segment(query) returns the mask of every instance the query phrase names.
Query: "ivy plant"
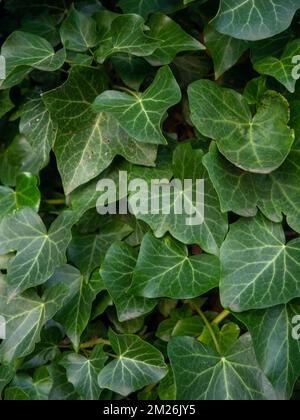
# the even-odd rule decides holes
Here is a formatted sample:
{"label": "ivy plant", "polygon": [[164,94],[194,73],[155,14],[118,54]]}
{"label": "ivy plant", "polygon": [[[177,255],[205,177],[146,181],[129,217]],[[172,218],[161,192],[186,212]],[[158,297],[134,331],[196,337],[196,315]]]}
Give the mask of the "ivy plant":
{"label": "ivy plant", "polygon": [[[300,83],[300,0],[31,0],[3,0],[0,7],[0,400],[284,400],[300,398]],[[143,211],[124,211],[124,200],[135,210],[143,197],[128,187],[137,184],[150,190],[155,180],[163,180],[165,186],[173,185],[169,212],[164,211],[168,191],[160,188],[155,197],[159,205],[153,212],[151,198],[146,196]],[[194,224],[176,207],[178,197],[203,203],[203,221]],[[106,194],[104,206],[100,206],[101,185],[109,180],[115,188],[115,199]],[[189,181],[188,188],[175,189],[174,181]],[[199,179],[205,186],[198,197]]]}

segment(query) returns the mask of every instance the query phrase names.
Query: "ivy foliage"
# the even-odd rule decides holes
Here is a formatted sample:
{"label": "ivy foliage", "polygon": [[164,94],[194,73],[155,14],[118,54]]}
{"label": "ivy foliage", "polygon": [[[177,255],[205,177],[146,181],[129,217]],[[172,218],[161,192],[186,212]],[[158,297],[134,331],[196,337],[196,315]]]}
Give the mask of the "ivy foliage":
{"label": "ivy foliage", "polygon": [[[0,400],[117,400],[126,398],[145,400],[269,400],[298,399],[300,394],[300,89],[300,0],[84,0],[5,0],[0,3],[0,317]],[[96,211],[100,182],[108,178],[115,182],[121,202],[125,198],[133,208],[137,202],[136,195],[123,189],[125,171],[129,182],[138,178],[150,187],[153,180],[190,180],[190,191],[195,194],[198,179],[204,180],[204,219],[201,225],[186,224],[186,217],[171,206],[171,211],[105,214]],[[166,198],[162,189],[156,198],[163,203]]]}

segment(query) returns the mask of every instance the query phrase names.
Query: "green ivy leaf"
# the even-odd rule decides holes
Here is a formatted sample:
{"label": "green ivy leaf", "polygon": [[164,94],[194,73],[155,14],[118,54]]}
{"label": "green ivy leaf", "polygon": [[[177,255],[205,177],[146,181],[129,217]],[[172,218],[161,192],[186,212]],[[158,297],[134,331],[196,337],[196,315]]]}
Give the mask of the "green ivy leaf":
{"label": "green ivy leaf", "polygon": [[[102,63],[109,57],[118,53],[125,53],[137,56],[146,56],[152,54],[160,44],[160,41],[156,39],[145,34],[145,28],[146,30],[144,19],[140,16],[133,14],[124,15],[116,16],[111,22],[110,31],[106,34],[105,38],[96,51],[95,56],[98,62]],[[131,31],[127,31],[129,27]]]}
{"label": "green ivy leaf", "polygon": [[198,342],[193,337],[175,337],[171,339],[168,348],[168,352],[175,378],[177,393],[176,397],[180,400],[270,400],[275,399],[275,394],[270,384],[258,366],[255,357],[251,341],[249,335],[244,335],[239,340],[224,356],[220,356],[216,351],[205,345]]}
{"label": "green ivy leaf", "polygon": [[217,141],[218,148],[224,156],[236,166],[249,172],[262,173],[270,173],[279,167],[285,160],[290,150],[294,140],[294,132],[288,126],[290,116],[288,102],[280,95],[269,90],[258,105],[256,113],[253,117],[250,108],[246,101],[240,94],[233,90],[223,88],[208,80],[201,80],[189,85],[189,95],[192,121],[198,130],[204,135]]}
{"label": "green ivy leaf", "polygon": [[132,247],[123,242],[115,242],[109,249],[106,254],[105,259],[101,267],[100,274],[104,281],[106,287],[112,298],[117,310],[119,320],[122,322],[139,317],[150,312],[157,304],[156,300],[137,297],[132,293],[131,288],[133,281],[133,275],[137,260],[137,253]]}
{"label": "green ivy leaf", "polygon": [[11,101],[10,94],[10,90],[3,90],[5,91],[0,91],[0,118],[10,111],[14,106],[13,102]]}
{"label": "green ivy leaf", "polygon": [[[163,214],[163,205],[160,204],[159,214],[147,214],[137,213],[136,217],[146,222],[151,227],[154,232],[156,237],[162,237],[168,232],[176,239],[186,244],[197,244],[205,251],[217,255],[219,254],[219,247],[223,240],[227,230],[227,221],[225,216],[220,213],[219,206],[219,201],[205,170],[202,164],[203,151],[199,150],[192,150],[190,143],[178,145],[173,154],[173,173],[174,177],[180,180],[189,179],[193,179],[193,197],[195,197],[197,179],[204,179],[204,212],[205,215],[203,223],[199,225],[190,225],[186,223],[187,214],[176,214],[174,200],[174,191],[171,190],[170,202],[171,202],[170,214]],[[167,194],[161,190],[159,193],[161,203],[163,203],[163,194]],[[182,190],[187,197],[190,190],[186,188],[185,192]],[[133,198],[130,196],[129,204]],[[201,204],[197,201],[197,205]],[[200,200],[203,198],[201,195]]]}
{"label": "green ivy leaf", "polygon": [[46,108],[39,94],[37,94],[28,99],[22,109],[20,123],[19,127],[20,133],[24,134],[28,142],[32,148],[39,163],[38,169],[44,168],[49,160],[49,155],[56,139],[57,129],[54,125]]}
{"label": "green ivy leaf", "polygon": [[109,331],[109,338],[112,348],[117,355],[116,359],[108,363],[100,373],[98,379],[100,388],[107,388],[124,396],[126,396],[133,392],[140,389],[149,384],[159,382],[167,373],[167,369],[162,355],[157,349],[141,339],[137,336],[133,335],[118,335],[111,331]]}
{"label": "green ivy leaf", "polygon": [[0,88],[5,89],[19,84],[34,68],[42,71],[54,71],[59,69],[64,63],[66,56],[64,48],[56,52],[48,41],[40,36],[20,31],[15,31],[8,37],[2,46],[1,51],[1,55],[6,59],[6,79],[0,83]]}
{"label": "green ivy leaf", "polygon": [[160,40],[161,44],[151,55],[145,58],[153,65],[163,65],[170,64],[178,53],[185,51],[198,51],[206,48],[198,41],[187,33],[174,21],[167,16],[161,13],[158,13],[151,16],[148,22],[149,28],[150,26],[149,36]]}
{"label": "green ivy leaf", "polygon": [[98,44],[99,40],[96,21],[75,9],[74,5],[72,5],[67,16],[62,25],[60,29],[60,34],[64,47],[67,49],[78,52],[85,52],[90,48],[94,47]]}
{"label": "green ivy leaf", "polygon": [[65,192],[69,193],[77,187],[93,178],[107,168],[117,154],[121,155],[133,162],[139,164],[153,165],[156,157],[156,150],[155,146],[142,145],[136,142],[123,131],[116,119],[104,113],[94,114],[91,110],[91,104],[97,95],[106,88],[106,78],[101,70],[78,66],[74,66],[66,83],[58,88],[45,94],[43,98],[53,120],[59,127],[58,133],[54,148],[58,163],[58,167],[63,181]]}
{"label": "green ivy leaf", "polygon": [[293,62],[293,58],[300,55],[300,40],[296,39],[288,43],[280,59],[276,57],[266,57],[254,63],[255,70],[264,75],[268,75],[273,77],[286,87],[289,92],[294,93],[297,80],[295,76],[293,71],[297,63]]}
{"label": "green ivy leaf", "polygon": [[37,186],[37,178],[29,173],[25,173],[18,175],[16,182],[16,189],[14,190],[8,187],[0,186],[0,219],[9,214],[14,213],[14,211],[20,209],[24,207],[29,207],[37,211],[38,211],[40,203],[40,194],[39,190]]}
{"label": "green ivy leaf", "polygon": [[98,375],[104,367],[107,357],[103,350],[103,345],[97,345],[93,350],[89,358],[83,356],[78,354],[72,353],[66,354],[60,363],[66,370],[68,379],[81,398],[85,400],[98,400],[100,396],[101,390],[98,384]]}
{"label": "green ivy leaf", "polygon": [[49,400],[59,401],[61,400],[65,401],[70,400],[74,401],[79,399],[79,397],[76,393],[72,384],[68,381],[65,369],[56,363],[53,363],[48,366],[48,368],[53,384],[52,388],[49,395]]}
{"label": "green ivy leaf", "polygon": [[285,305],[275,306],[266,310],[252,311],[234,315],[246,325],[252,337],[253,344],[257,359],[262,369],[273,385],[278,395],[278,399],[285,399],[290,398],[296,381],[300,373],[300,363],[299,359],[300,345],[300,341],[295,339],[292,334],[293,322],[293,317],[300,315],[300,309],[299,302],[295,301]]}
{"label": "green ivy leaf", "polygon": [[73,344],[75,351],[79,350],[81,336],[87,325],[92,312],[92,305],[98,293],[103,289],[103,285],[101,279],[94,277],[87,279],[74,267],[66,265],[57,270],[47,283],[47,289],[53,285],[61,283],[65,284],[69,289],[69,293],[65,300],[64,305],[55,317],[56,321],[63,325],[67,335]]}
{"label": "green ivy leaf", "polygon": [[148,233],[144,237],[134,273],[131,293],[149,298],[163,297],[167,297],[175,299],[188,299],[196,297],[218,286],[220,273],[219,261],[217,257],[206,254],[189,257],[186,246],[168,237],[161,240],[155,238],[152,234]]}
{"label": "green ivy leaf", "polygon": [[229,233],[221,248],[221,261],[223,268],[223,275],[221,281],[221,297],[224,307],[229,307],[234,311],[239,312],[251,309],[259,309],[289,302],[293,298],[300,296],[300,289],[297,281],[300,271],[299,257],[300,253],[300,239],[295,239],[285,244],[283,227],[279,224],[275,224],[265,219],[261,214],[254,218],[248,219],[242,219],[232,225]]}
{"label": "green ivy leaf", "polygon": [[268,2],[261,0],[247,0],[237,3],[236,0],[220,0],[220,6],[218,14],[213,21],[215,28],[220,32],[231,36],[235,38],[255,41],[271,37],[287,29],[291,23],[295,13],[300,6],[298,0],[286,0],[283,5],[282,0],[272,0]]}
{"label": "green ivy leaf", "polygon": [[[47,400],[52,387],[52,380],[49,374],[48,370],[45,365],[36,371],[33,377],[26,373],[22,372],[17,374],[14,378],[10,386],[5,393],[5,400],[17,400],[21,399],[28,400]],[[23,397],[19,398],[21,394]]]}
{"label": "green ivy leaf", "polygon": [[39,216],[31,208],[24,208],[15,214],[6,216],[2,221],[0,225],[0,255],[17,250],[17,255],[9,261],[7,279],[8,288],[10,296],[15,296],[27,289],[44,283],[54,272],[56,268],[63,265],[66,260],[66,250],[71,238],[71,228],[78,216],[71,212],[62,213],[53,223],[48,232]]}
{"label": "green ivy leaf", "polygon": [[226,71],[236,64],[243,54],[249,47],[248,43],[242,40],[237,39],[220,33],[215,30],[213,26],[209,25],[205,28],[204,38],[205,44],[208,50],[211,54],[214,62],[215,79],[219,79]]}
{"label": "green ivy leaf", "polygon": [[34,349],[35,344],[40,341],[40,337],[41,329],[48,320],[52,319],[55,314],[62,306],[66,297],[68,290],[64,285],[60,284],[51,288],[44,294],[42,299],[37,296],[34,292],[27,292],[22,296],[18,296],[8,301],[5,291],[1,291],[0,300],[0,311],[6,322],[6,338],[0,346],[0,357],[1,363],[10,364],[14,360],[25,356],[31,353]]}
{"label": "green ivy leaf", "polygon": [[143,93],[139,94],[134,93],[131,95],[126,93],[114,91],[107,91],[98,96],[94,102],[93,106],[94,112],[107,112],[113,115],[119,122],[122,128],[131,136],[138,141],[146,143],[163,144],[167,144],[161,130],[161,123],[167,109],[179,102],[181,98],[181,93],[178,85],[169,67],[165,66],[159,70],[152,84]]}

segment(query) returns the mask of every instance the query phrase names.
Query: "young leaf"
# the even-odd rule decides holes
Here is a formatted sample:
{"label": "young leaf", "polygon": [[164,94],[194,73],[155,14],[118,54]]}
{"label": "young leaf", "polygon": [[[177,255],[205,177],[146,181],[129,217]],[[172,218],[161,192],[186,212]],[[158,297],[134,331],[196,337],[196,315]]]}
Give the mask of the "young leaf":
{"label": "young leaf", "polygon": [[222,356],[217,353],[211,348],[198,342],[193,337],[176,337],[172,338],[168,346],[168,352],[175,378],[176,388],[176,399],[181,400],[270,400],[276,399],[275,394],[269,382],[257,364],[254,353],[251,340],[249,335],[243,335],[231,349]]}
{"label": "young leaf", "polygon": [[162,119],[169,108],[179,102],[181,98],[181,93],[178,85],[169,67],[165,66],[159,70],[152,84],[147,88],[145,92],[131,95],[126,93],[114,91],[107,91],[103,93],[95,99],[93,106],[94,112],[107,112],[113,115],[119,122],[122,128],[131,136],[138,141],[146,143],[162,144],[166,144],[166,140],[162,133],[161,128]]}
{"label": "young leaf", "polygon": [[250,108],[246,101],[240,94],[233,90],[223,88],[208,80],[201,80],[190,85],[189,90],[190,107],[192,120],[197,129],[204,135],[215,140],[221,153],[236,166],[247,171],[257,173],[270,173],[279,167],[285,160],[290,150],[294,140],[294,132],[289,128],[288,124],[290,117],[288,102],[280,95],[272,91],[267,92],[258,105],[256,113],[253,117]]}
{"label": "young leaf", "polygon": [[[28,374],[23,372],[17,374],[14,378],[11,384],[7,389],[5,393],[5,400],[17,400],[21,399],[36,400],[47,400],[53,384],[46,365],[36,371],[33,378]],[[20,395],[23,395],[23,398],[20,398]]]}
{"label": "young leaf", "polygon": [[106,254],[105,259],[101,267],[100,274],[104,281],[106,287],[112,298],[117,310],[119,320],[122,322],[139,317],[151,311],[156,306],[157,301],[153,299],[146,299],[141,297],[137,297],[132,293],[131,288],[133,281],[133,275],[137,259],[137,254],[133,248],[125,243],[121,242],[115,242],[109,249]]}
{"label": "young leaf", "polygon": [[167,369],[162,355],[157,349],[141,339],[137,336],[133,335],[118,335],[111,331],[109,331],[109,338],[112,347],[117,356],[116,359],[108,363],[100,373],[98,379],[99,386],[102,388],[107,388],[124,396],[126,396],[133,392],[140,389],[149,384],[159,382],[167,373]]}
{"label": "young leaf", "polygon": [[218,258],[210,255],[199,255],[188,257],[187,247],[169,237],[162,240],[156,239],[152,234],[148,233],[144,237],[134,273],[131,293],[149,298],[163,297],[167,297],[175,299],[188,299],[196,297],[218,286],[219,280],[220,270]]}
{"label": "young leaf", "polygon": [[265,219],[261,214],[254,218],[248,219],[242,219],[232,225],[229,233],[221,248],[221,263],[223,267],[221,282],[221,299],[224,307],[229,307],[234,311],[239,312],[251,309],[265,308],[289,302],[293,298],[300,296],[300,286],[297,281],[300,271],[299,257],[300,253],[300,242],[298,238],[291,241],[286,244],[283,229],[280,224],[275,224]]}
{"label": "young leaf", "polygon": [[285,30],[290,25],[295,13],[300,6],[298,0],[286,0],[283,4],[281,0],[273,0],[269,1],[261,0],[247,0],[237,3],[236,0],[220,0],[220,6],[218,14],[213,21],[215,28],[220,32],[231,36],[235,38],[256,41],[262,39],[271,37]]}
{"label": "young leaf", "polygon": [[98,375],[104,367],[107,357],[103,350],[103,345],[97,345],[93,350],[89,358],[73,353],[66,354],[60,363],[66,370],[69,382],[73,384],[74,388],[82,399],[87,400],[98,400],[100,396],[101,390],[98,384]]}

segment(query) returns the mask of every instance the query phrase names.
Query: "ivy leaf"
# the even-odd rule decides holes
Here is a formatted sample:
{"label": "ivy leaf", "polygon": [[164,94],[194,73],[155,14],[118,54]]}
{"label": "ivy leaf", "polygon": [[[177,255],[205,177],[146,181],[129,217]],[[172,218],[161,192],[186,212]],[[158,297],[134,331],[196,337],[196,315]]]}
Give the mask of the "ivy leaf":
{"label": "ivy leaf", "polygon": [[102,345],[98,345],[93,350],[89,358],[83,356],[78,354],[72,353],[66,354],[60,363],[66,370],[68,379],[81,398],[85,400],[98,400],[100,396],[101,390],[98,384],[98,375],[104,367],[105,362],[108,358],[104,352]]}
{"label": "ivy leaf", "polygon": [[34,151],[36,158],[39,162],[39,169],[43,168],[48,163],[50,151],[54,144],[56,138],[57,130],[53,123],[47,110],[40,96],[41,95],[34,95],[28,99],[28,100],[22,108],[19,128],[20,132],[24,135]]}
{"label": "ivy leaf", "polygon": [[300,40],[296,39],[288,43],[280,59],[273,57],[267,57],[255,62],[254,66],[255,70],[264,75],[268,75],[273,77],[286,87],[289,92],[294,93],[297,79],[294,75],[293,71],[296,65],[293,61],[293,57],[300,55]]}
{"label": "ivy leaf", "polygon": [[299,340],[294,339],[292,334],[293,322],[293,318],[300,314],[300,309],[299,302],[295,301],[285,305],[275,306],[266,310],[252,311],[234,315],[246,325],[252,337],[253,344],[257,359],[262,369],[273,385],[278,395],[278,399],[287,399],[291,396],[296,381],[300,373],[300,363],[299,359],[300,345]]}
{"label": "ivy leaf", "polygon": [[55,320],[64,326],[67,335],[73,344],[75,351],[79,350],[81,336],[87,325],[91,315],[93,301],[94,301],[97,295],[103,289],[101,279],[92,276],[90,279],[86,279],[76,268],[67,265],[57,270],[47,283],[47,289],[52,286],[61,283],[65,284],[70,290],[68,295],[65,300],[63,308],[55,315]]}
{"label": "ivy leaf", "polygon": [[37,211],[38,211],[40,203],[40,194],[39,190],[37,186],[37,178],[29,173],[25,173],[18,175],[16,182],[16,189],[14,190],[8,187],[0,186],[0,219],[4,216],[9,214],[14,213],[14,211],[24,207],[29,207]]}
{"label": "ivy leaf", "polygon": [[[202,224],[194,225],[187,224],[187,213],[176,214],[174,196],[174,192],[171,188],[170,204],[171,203],[169,215],[163,213],[163,205],[160,204],[159,214],[143,214],[139,212],[134,216],[144,221],[152,228],[156,237],[162,237],[168,232],[175,238],[185,244],[198,244],[205,251],[217,255],[219,254],[219,247],[223,240],[227,230],[227,221],[225,216],[220,213],[219,206],[219,201],[205,170],[202,164],[203,151],[199,150],[193,150],[190,144],[186,143],[178,146],[175,150],[173,156],[173,172],[174,178],[184,181],[184,179],[192,179],[193,198],[196,196],[197,179],[204,179],[204,212],[205,216]],[[164,196],[170,192],[167,190],[159,190],[159,203],[164,203]],[[190,189],[186,187],[182,192],[182,197],[189,201]],[[197,196],[194,205],[200,205],[203,197],[200,196],[196,204]],[[132,197],[129,197],[129,203],[132,203]],[[151,208],[149,203],[147,208]],[[198,214],[197,211],[194,216]]]}
{"label": "ivy leaf", "polygon": [[181,93],[178,85],[169,67],[165,66],[158,71],[152,84],[143,93],[130,95],[126,93],[114,91],[107,91],[98,96],[94,102],[93,106],[94,112],[107,112],[113,115],[119,122],[122,128],[131,136],[138,141],[146,143],[163,144],[167,144],[161,130],[161,123],[167,109],[179,102],[181,98]]}
{"label": "ivy leaf", "polygon": [[124,396],[126,396],[133,392],[142,388],[147,385],[159,382],[167,373],[167,369],[162,354],[156,348],[134,335],[118,335],[110,330],[109,335],[109,340],[114,351],[117,355],[116,359],[108,363],[100,373],[98,379],[99,386],[102,388],[107,388]]}
{"label": "ivy leaf", "polygon": [[96,21],[75,9],[74,5],[72,5],[67,16],[62,25],[60,31],[62,42],[65,48],[73,51],[80,52],[85,52],[90,48],[94,47],[98,44],[99,40]]}
{"label": "ivy leaf", "polygon": [[49,374],[48,370],[46,366],[45,366],[38,369],[34,374],[33,379],[29,374],[22,372],[17,374],[11,384],[7,389],[5,393],[5,400],[17,400],[21,399],[30,400],[47,400],[52,387],[52,380]]}
{"label": "ivy leaf", "polygon": [[109,166],[115,156],[120,155],[135,163],[153,166],[156,156],[156,147],[151,145],[142,145],[136,142],[124,132],[114,117],[103,113],[95,114],[91,112],[91,104],[99,92],[104,91],[106,84],[106,80],[102,70],[94,69],[81,66],[74,66],[66,83],[58,88],[45,94],[43,98],[50,113],[52,120],[58,125],[59,129],[54,148],[60,173],[63,181],[64,189],[67,194],[96,176]]}
{"label": "ivy leaf", "polygon": [[[145,34],[145,28],[146,30],[144,19],[140,16],[133,14],[129,14],[127,15],[121,15],[112,20],[110,30],[103,42],[101,42],[99,47],[96,51],[95,56],[99,63],[103,63],[105,59],[117,53],[126,53],[141,57],[152,54],[156,48],[160,45],[160,41]],[[127,31],[129,27],[131,31]]]}
{"label": "ivy leaf", "polygon": [[144,58],[133,56],[129,54],[118,54],[112,57],[112,62],[114,67],[121,78],[125,85],[135,90],[139,90],[142,83],[149,74],[151,74],[152,69],[150,65]]}
{"label": "ivy leaf", "polygon": [[213,21],[215,28],[220,32],[235,38],[256,41],[262,39],[269,38],[283,31],[289,27],[291,23],[295,13],[299,8],[299,4],[298,0],[286,0],[283,4],[281,0],[272,0],[268,2],[261,0],[248,0],[238,3],[234,0],[220,0],[220,6],[218,14]]}
{"label": "ivy leaf", "polygon": [[15,214],[6,216],[2,221],[0,225],[0,254],[8,253],[13,251],[17,251],[17,255],[9,261],[7,278],[8,290],[11,297],[18,295],[27,289],[44,283],[53,274],[55,269],[63,264],[66,260],[66,249],[71,239],[71,228],[78,216],[72,212],[68,212],[62,213],[52,224],[48,232],[39,216],[31,208],[24,208]]}
{"label": "ivy leaf", "polygon": [[133,282],[131,293],[149,298],[163,297],[167,297],[175,299],[189,299],[201,295],[218,286],[220,271],[218,258],[210,255],[200,255],[189,257],[186,246],[168,237],[161,240],[156,239],[152,234],[148,233],[144,237],[134,273]]}
{"label": "ivy leaf", "polygon": [[64,285],[60,284],[51,288],[44,294],[42,299],[32,292],[27,292],[23,296],[19,296],[12,299],[8,300],[6,293],[2,291],[0,298],[0,312],[6,321],[6,338],[0,346],[0,359],[2,364],[11,364],[13,360],[23,357],[31,353],[34,349],[35,344],[40,341],[40,336],[41,330],[45,323],[52,318],[62,305],[67,294],[68,290]]}
{"label": "ivy leaf", "polygon": [[52,388],[49,395],[49,400],[59,401],[62,400],[66,401],[70,400],[74,401],[79,399],[79,397],[76,393],[72,384],[68,381],[65,369],[56,363],[53,363],[48,366],[49,373],[51,377],[53,384]]}
{"label": "ivy leaf", "polygon": [[43,71],[54,71],[59,69],[64,63],[66,56],[64,48],[56,52],[48,41],[40,36],[20,31],[15,31],[8,37],[2,46],[1,51],[1,55],[5,58],[6,64],[6,79],[0,83],[0,88],[5,89],[17,85],[30,73],[32,69],[37,69]]}
{"label": "ivy leaf", "polygon": [[209,25],[205,28],[204,38],[205,44],[208,50],[211,54],[213,59],[214,64],[215,78],[216,80],[220,78],[220,76],[237,63],[237,62],[241,57],[243,53],[247,50],[249,46],[247,42],[222,34],[216,31],[213,26]]}
{"label": "ivy leaf", "polygon": [[148,22],[149,28],[150,26],[149,36],[160,40],[161,44],[151,55],[146,58],[152,65],[165,65],[171,63],[177,54],[183,51],[198,51],[206,48],[198,41],[187,33],[173,20],[167,16],[161,13],[158,13],[151,16]]}
{"label": "ivy leaf", "polygon": [[68,254],[69,258],[80,270],[82,274],[88,276],[98,267],[99,267],[108,249],[113,242],[117,240],[121,240],[132,232],[132,228],[117,219],[110,224],[105,225],[100,228],[101,230],[99,234],[91,235],[74,235],[68,249]]}
{"label": "ivy leaf", "polygon": [[200,343],[191,337],[175,337],[170,340],[168,347],[168,352],[175,378],[178,400],[271,400],[275,399],[275,393],[267,379],[257,364],[250,337],[247,333],[240,338],[230,350],[221,356],[214,350],[206,345]]}
{"label": "ivy leaf", "polygon": [[115,242],[109,249],[106,254],[103,264],[101,266],[100,274],[108,291],[112,298],[117,310],[118,315],[118,319],[122,322],[139,317],[151,311],[156,306],[157,302],[156,300],[145,299],[140,297],[136,297],[131,291],[131,287],[133,282],[133,275],[137,259],[137,255],[134,249],[130,246],[123,242]]}
{"label": "ivy leaf", "polygon": [[272,91],[267,92],[258,105],[256,113],[253,117],[250,108],[246,101],[240,94],[233,90],[223,88],[208,80],[201,80],[190,85],[189,90],[190,107],[192,120],[197,129],[205,136],[216,140],[219,149],[224,156],[236,166],[249,172],[262,173],[270,173],[279,167],[284,161],[289,153],[294,140],[294,132],[288,126],[290,116],[288,103],[282,96]]}
{"label": "ivy leaf", "polygon": [[286,244],[283,229],[280,224],[275,224],[265,219],[261,214],[254,218],[248,219],[242,219],[232,225],[229,233],[221,248],[221,263],[223,267],[223,275],[221,281],[221,297],[224,307],[229,307],[234,311],[239,312],[251,309],[259,309],[289,302],[293,298],[300,296],[300,287],[297,281],[300,271],[299,257],[300,253],[300,239],[294,239]]}

